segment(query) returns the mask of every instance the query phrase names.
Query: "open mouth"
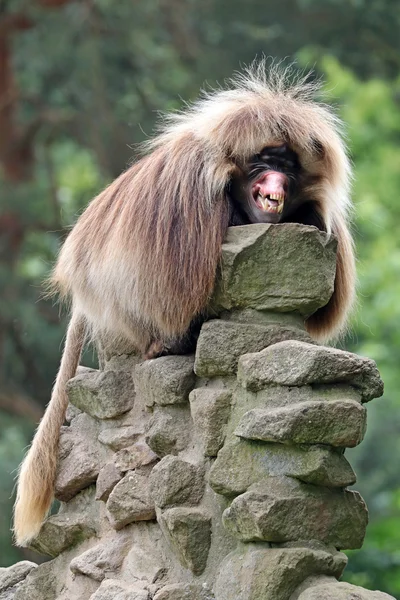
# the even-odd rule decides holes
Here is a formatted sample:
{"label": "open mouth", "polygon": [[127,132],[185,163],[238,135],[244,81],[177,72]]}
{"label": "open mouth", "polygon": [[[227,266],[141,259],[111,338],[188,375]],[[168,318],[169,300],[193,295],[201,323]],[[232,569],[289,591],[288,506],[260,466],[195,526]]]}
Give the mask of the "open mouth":
{"label": "open mouth", "polygon": [[251,190],[253,199],[257,207],[264,212],[276,214],[280,214],[283,212],[286,196],[288,184],[288,178],[283,173],[275,171],[269,171],[253,184]]}

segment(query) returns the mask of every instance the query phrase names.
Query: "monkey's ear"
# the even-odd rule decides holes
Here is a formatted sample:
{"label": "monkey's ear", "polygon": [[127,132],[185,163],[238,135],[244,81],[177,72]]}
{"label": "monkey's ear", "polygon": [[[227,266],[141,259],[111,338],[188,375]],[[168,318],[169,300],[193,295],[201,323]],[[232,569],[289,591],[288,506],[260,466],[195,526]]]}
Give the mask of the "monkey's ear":
{"label": "monkey's ear", "polygon": [[127,226],[134,241],[136,261],[136,295],[141,318],[152,327],[156,335],[160,334],[165,338],[179,336],[186,332],[193,318],[205,308],[212,293],[223,240],[228,225],[229,207],[224,190],[230,174],[223,171],[228,161],[218,164],[214,157],[210,160],[210,150],[202,147],[191,135],[159,147],[150,155],[144,158],[139,169],[134,170],[129,186],[134,196]]}

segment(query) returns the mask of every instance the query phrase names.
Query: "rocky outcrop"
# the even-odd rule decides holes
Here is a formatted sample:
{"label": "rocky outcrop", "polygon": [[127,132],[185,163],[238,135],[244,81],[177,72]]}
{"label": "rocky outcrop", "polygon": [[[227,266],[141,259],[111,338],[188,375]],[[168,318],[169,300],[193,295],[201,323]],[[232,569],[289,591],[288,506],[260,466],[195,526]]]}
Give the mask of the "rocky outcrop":
{"label": "rocky outcrop", "polygon": [[67,387],[71,404],[61,438],[57,496],[61,501],[60,512],[47,520],[32,547],[54,558],[39,566],[24,562],[0,571],[0,600],[274,600],[351,600],[384,600],[390,596],[338,582],[348,560],[341,550],[362,546],[368,519],[366,506],[358,493],[347,489],[357,479],[343,452],[361,442],[366,429],[366,402],[382,394],[382,384],[374,361],[313,343],[304,328],[304,319],[326,303],[333,292],[336,241],[312,227],[289,225],[255,225],[230,229],[223,250],[223,264],[211,305],[216,317],[202,326],[195,356],[169,356],[142,362],[135,355],[110,354],[102,372],[83,368]]}

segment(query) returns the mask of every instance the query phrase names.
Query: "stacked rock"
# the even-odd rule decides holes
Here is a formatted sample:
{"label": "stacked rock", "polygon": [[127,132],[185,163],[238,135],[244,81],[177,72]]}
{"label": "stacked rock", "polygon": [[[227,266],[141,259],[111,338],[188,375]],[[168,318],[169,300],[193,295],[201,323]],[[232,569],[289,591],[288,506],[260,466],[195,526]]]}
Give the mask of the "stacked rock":
{"label": "stacked rock", "polygon": [[143,362],[133,355],[119,354],[108,358],[103,370],[82,369],[68,385],[69,400],[68,425],[62,429],[56,496],[61,502],[59,513],[48,518],[32,547],[55,558],[37,567],[25,561],[0,572],[0,600],[318,600],[383,600],[391,597],[337,581],[348,560],[340,550],[361,547],[367,523],[367,510],[359,493],[346,489],[356,481],[354,472],[344,456],[344,449],[361,443],[365,432],[366,414],[364,403],[382,394],[382,383],[374,362],[346,352],[316,345],[305,331],[303,319],[328,302],[334,287],[336,241],[312,227],[289,224],[238,227],[230,229],[223,250],[222,267],[212,304],[219,317],[203,324],[195,356],[169,356]]}

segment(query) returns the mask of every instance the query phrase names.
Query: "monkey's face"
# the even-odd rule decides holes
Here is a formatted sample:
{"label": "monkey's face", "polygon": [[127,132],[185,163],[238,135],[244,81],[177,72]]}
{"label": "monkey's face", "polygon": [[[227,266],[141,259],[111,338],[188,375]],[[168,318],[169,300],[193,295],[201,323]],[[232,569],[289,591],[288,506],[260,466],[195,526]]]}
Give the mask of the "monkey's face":
{"label": "monkey's face", "polygon": [[229,190],[234,206],[249,223],[277,223],[285,219],[292,212],[296,205],[297,185],[300,174],[301,168],[297,154],[286,145],[286,144],[266,147],[249,161],[241,175],[234,177]]}

